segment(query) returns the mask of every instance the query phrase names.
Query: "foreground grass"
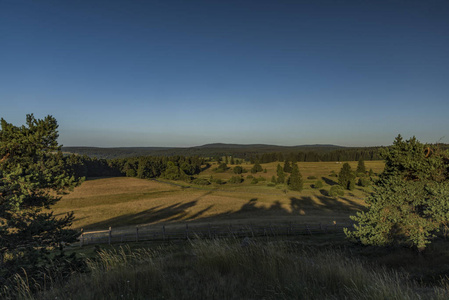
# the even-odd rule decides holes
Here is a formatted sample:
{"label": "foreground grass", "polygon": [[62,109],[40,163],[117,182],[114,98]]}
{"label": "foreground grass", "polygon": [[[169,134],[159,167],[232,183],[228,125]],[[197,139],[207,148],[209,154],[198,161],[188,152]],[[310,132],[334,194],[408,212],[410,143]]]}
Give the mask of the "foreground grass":
{"label": "foreground grass", "polygon": [[424,288],[408,278],[408,274],[370,265],[335,250],[314,251],[300,246],[293,241],[288,242],[282,241],[271,242],[251,241],[242,244],[234,240],[214,240],[204,241],[198,240],[184,246],[164,246],[154,249],[137,249],[123,248],[99,251],[96,259],[89,259],[90,274],[74,275],[68,283],[63,285],[54,284],[49,291],[34,295],[29,294],[24,284],[21,291],[21,299],[212,299],[446,299],[449,295],[446,289]]}

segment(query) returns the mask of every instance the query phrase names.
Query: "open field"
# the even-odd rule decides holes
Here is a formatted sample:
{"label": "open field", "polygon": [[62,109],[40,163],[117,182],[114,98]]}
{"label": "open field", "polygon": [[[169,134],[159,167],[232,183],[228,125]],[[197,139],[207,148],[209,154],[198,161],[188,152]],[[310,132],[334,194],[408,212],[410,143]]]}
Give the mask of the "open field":
{"label": "open field", "polygon": [[[92,179],[85,182],[73,192],[65,196],[53,209],[58,215],[74,210],[76,218],[73,227],[91,230],[96,229],[107,229],[110,225],[114,228],[140,224],[164,224],[168,226],[187,222],[202,223],[261,223],[274,222],[316,223],[349,222],[348,216],[364,208],[364,198],[369,189],[358,187],[353,191],[347,191],[343,197],[331,198],[326,193],[338,178],[328,176],[332,170],[338,173],[342,165],[334,162],[316,162],[312,163],[298,163],[305,182],[303,192],[289,191],[285,185],[267,186],[271,178],[275,174],[277,163],[261,164],[268,171],[250,175],[263,177],[267,180],[252,185],[247,178],[242,184],[229,184],[200,186],[179,182],[174,185],[170,182],[161,182],[125,177]],[[217,166],[213,165],[208,169],[202,172],[198,177],[208,178],[212,176],[226,181],[234,174],[231,169],[223,173],[217,173],[212,170]],[[372,168],[374,172],[380,172],[383,168],[383,162],[379,161],[367,162],[365,164],[368,170]],[[324,188],[317,190],[310,186],[318,179],[323,180]],[[355,169],[357,162],[350,162],[352,168]],[[242,165],[249,170],[253,165]],[[308,176],[315,176],[317,179],[307,179]],[[248,176],[249,172],[242,175]]]}

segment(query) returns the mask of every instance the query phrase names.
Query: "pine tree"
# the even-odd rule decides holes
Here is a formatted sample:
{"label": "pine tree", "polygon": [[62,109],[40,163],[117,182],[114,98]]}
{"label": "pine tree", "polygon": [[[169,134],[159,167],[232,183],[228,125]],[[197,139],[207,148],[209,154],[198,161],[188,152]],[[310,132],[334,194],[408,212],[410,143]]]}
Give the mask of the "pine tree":
{"label": "pine tree", "polygon": [[290,162],[286,159],[284,163],[284,166],[283,171],[286,173],[291,173],[292,169],[292,165],[291,167]]}
{"label": "pine tree", "polygon": [[302,176],[297,165],[298,164],[293,164],[292,167],[291,174],[288,180],[288,185],[289,189],[296,191],[301,191],[303,188],[303,183]]}
{"label": "pine tree", "polygon": [[412,245],[422,252],[429,243],[434,234],[443,225],[449,221],[449,153],[439,150],[434,146],[421,144],[414,137],[404,142],[399,135],[392,146],[384,150],[385,168],[379,179],[373,187],[373,192],[367,200],[368,211],[359,213],[351,218],[358,223],[354,227],[354,231],[345,230],[346,236],[360,241],[364,244],[377,245],[383,246],[394,243]]}
{"label": "pine tree", "polygon": [[345,189],[349,189],[355,185],[354,181],[355,179],[350,166],[348,163],[344,163],[338,177],[338,183]]}
{"label": "pine tree", "polygon": [[285,174],[283,170],[283,169],[279,163],[277,166],[277,178],[278,176],[277,181],[280,185],[281,184],[285,183]]}
{"label": "pine tree", "polygon": [[364,176],[366,173],[366,168],[364,162],[364,161],[361,157],[360,160],[359,159],[357,167],[356,172],[358,175],[359,176],[363,174]]}
{"label": "pine tree", "polygon": [[[58,218],[51,212],[47,210],[61,199],[61,194],[72,189],[81,183],[82,179],[74,177],[71,173],[73,169],[67,165],[57,142],[58,134],[58,124],[52,116],[48,116],[44,119],[35,119],[33,115],[27,115],[26,126],[17,127],[1,119],[0,144],[0,261],[2,265],[0,271],[0,286],[9,284],[15,273],[26,274],[28,280],[39,282],[44,279],[40,276],[57,276],[71,268],[69,264],[76,263],[63,254],[64,245],[75,242],[80,234],[76,231],[68,228],[74,219],[73,212]],[[54,256],[50,260],[49,252],[50,248],[60,248],[60,255]]]}

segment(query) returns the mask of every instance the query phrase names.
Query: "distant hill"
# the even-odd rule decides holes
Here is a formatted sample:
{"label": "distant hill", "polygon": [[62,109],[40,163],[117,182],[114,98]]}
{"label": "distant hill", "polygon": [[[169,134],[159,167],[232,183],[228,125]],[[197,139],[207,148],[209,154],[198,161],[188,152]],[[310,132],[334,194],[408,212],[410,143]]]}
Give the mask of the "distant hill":
{"label": "distant hill", "polygon": [[150,156],[172,156],[176,155],[193,156],[209,156],[207,157],[230,155],[237,157],[246,157],[253,155],[275,152],[280,152],[285,153],[302,151],[307,152],[311,151],[320,153],[343,149],[347,149],[347,147],[332,145],[324,145],[320,144],[312,145],[284,146],[260,144],[233,144],[215,143],[198,146],[181,148],[179,147],[118,147],[112,148],[90,147],[63,147],[62,152],[107,159],[152,155]]}

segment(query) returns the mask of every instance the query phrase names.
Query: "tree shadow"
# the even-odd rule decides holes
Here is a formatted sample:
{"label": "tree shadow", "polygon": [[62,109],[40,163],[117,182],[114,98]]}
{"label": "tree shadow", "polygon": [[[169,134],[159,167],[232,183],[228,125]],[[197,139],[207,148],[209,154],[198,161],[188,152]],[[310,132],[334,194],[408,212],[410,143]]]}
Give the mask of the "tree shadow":
{"label": "tree shadow", "polygon": [[328,197],[329,197],[329,192],[328,191],[324,189],[320,189],[321,196],[322,195]]}
{"label": "tree shadow", "polygon": [[325,190],[321,190],[323,195],[311,197],[310,196],[294,197],[290,197],[290,203],[283,203],[278,200],[273,201],[268,207],[265,203],[259,205],[258,198],[251,198],[238,209],[233,211],[229,210],[221,213],[205,216],[206,213],[212,209],[214,205],[211,205],[197,212],[191,212],[191,208],[198,204],[199,199],[213,192],[214,191],[208,191],[196,199],[185,203],[179,202],[166,207],[158,206],[133,214],[128,214],[119,216],[85,226],[86,229],[93,229],[134,225],[153,224],[157,223],[186,222],[194,221],[200,223],[209,222],[207,223],[226,222],[232,220],[241,220],[258,217],[256,219],[265,220],[274,217],[316,215],[324,214],[328,215],[337,212],[351,213],[366,209],[363,205],[344,197],[336,199],[323,194]]}
{"label": "tree shadow", "polygon": [[203,167],[201,167],[201,172],[202,172],[210,168],[211,168],[211,164],[209,163],[208,163]]}
{"label": "tree shadow", "polygon": [[161,208],[162,204],[134,214],[128,214],[122,215],[88,225],[84,227],[88,229],[95,228],[105,228],[119,226],[135,225],[142,224],[157,223],[162,221],[167,222],[171,222],[183,220],[190,220],[198,218],[211,209],[214,205],[211,205],[202,210],[197,212],[189,217],[188,209],[189,209],[196,205],[201,198],[212,193],[214,191],[207,191],[207,192],[193,200],[185,203],[179,202],[166,207]]}
{"label": "tree shadow", "polygon": [[339,184],[337,182],[326,177],[322,177],[322,179],[326,184],[331,185],[331,186]]}

